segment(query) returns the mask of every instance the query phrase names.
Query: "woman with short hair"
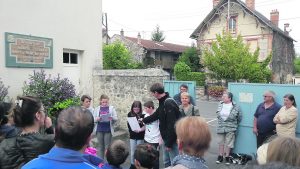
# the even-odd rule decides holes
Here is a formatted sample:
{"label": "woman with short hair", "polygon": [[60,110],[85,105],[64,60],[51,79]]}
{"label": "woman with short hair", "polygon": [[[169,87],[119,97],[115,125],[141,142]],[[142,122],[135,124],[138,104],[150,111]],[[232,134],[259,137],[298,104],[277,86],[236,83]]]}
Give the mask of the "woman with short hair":
{"label": "woman with short hair", "polygon": [[205,153],[208,149],[211,141],[211,136],[210,131],[208,125],[204,119],[200,117],[189,116],[180,119],[176,124],[177,143],[179,151],[179,155],[175,157],[173,161],[173,165],[166,169],[208,169],[203,158]]}
{"label": "woman with short hair", "polygon": [[192,104],[191,104],[190,100],[191,96],[186,92],[182,92],[180,98],[181,96],[181,105],[179,107],[179,111],[180,111],[182,116],[200,116],[199,111],[199,109],[195,106]]}

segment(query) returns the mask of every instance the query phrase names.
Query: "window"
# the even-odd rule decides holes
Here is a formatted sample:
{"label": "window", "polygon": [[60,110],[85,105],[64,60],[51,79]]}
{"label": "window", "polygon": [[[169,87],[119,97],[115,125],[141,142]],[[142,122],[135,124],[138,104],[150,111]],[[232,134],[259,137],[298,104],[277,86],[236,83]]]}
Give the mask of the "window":
{"label": "window", "polygon": [[237,18],[236,16],[231,16],[233,17],[230,17],[228,24],[228,29],[230,33],[236,33],[236,29],[237,25],[236,26]]}
{"label": "window", "polygon": [[72,53],[64,52],[63,55],[63,63],[68,64],[78,64],[78,54],[76,53]]}

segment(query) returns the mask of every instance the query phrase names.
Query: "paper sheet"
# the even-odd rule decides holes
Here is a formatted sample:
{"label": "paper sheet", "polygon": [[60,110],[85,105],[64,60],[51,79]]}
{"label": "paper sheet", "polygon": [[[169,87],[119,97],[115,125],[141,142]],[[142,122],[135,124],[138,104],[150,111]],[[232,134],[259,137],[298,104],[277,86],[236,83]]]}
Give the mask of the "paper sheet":
{"label": "paper sheet", "polygon": [[109,114],[102,114],[100,116],[101,118],[101,122],[107,122],[111,120],[109,118],[112,116]]}
{"label": "paper sheet", "polygon": [[130,126],[132,131],[137,131],[141,130],[141,129],[137,120],[136,117],[128,117],[127,120]]}

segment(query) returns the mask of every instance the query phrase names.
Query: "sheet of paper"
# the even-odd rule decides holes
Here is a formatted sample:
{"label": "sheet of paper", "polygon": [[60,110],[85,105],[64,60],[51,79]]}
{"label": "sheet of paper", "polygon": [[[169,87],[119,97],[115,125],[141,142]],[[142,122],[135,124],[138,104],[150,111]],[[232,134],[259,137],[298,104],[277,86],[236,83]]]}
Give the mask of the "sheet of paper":
{"label": "sheet of paper", "polygon": [[110,119],[111,115],[109,114],[102,114],[100,115],[101,119],[101,122],[106,122],[110,121]]}
{"label": "sheet of paper", "polygon": [[127,120],[132,130],[132,131],[136,131],[141,130],[141,129],[137,120],[136,117],[128,117]]}

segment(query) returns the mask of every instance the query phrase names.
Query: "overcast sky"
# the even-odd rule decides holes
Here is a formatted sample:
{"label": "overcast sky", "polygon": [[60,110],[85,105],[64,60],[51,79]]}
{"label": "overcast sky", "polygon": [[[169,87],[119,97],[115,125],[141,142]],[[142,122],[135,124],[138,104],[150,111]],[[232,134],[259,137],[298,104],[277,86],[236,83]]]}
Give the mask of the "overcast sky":
{"label": "overcast sky", "polygon": [[[108,19],[108,34],[111,36],[115,34],[120,34],[120,30],[123,28],[125,36],[136,37],[139,31],[143,39],[151,39],[151,33],[154,29],[156,25],[159,25],[166,37],[165,42],[180,44],[185,45],[189,45],[195,41],[189,38],[191,34],[212,9],[212,0],[102,0],[102,8],[103,13],[107,13]],[[268,18],[270,18],[270,11],[277,8],[279,12],[279,27],[283,29],[283,23],[290,23],[290,27],[292,30],[289,35],[297,41],[300,41],[300,14],[299,10],[300,4],[300,0],[256,0],[256,9]],[[296,52],[300,54],[300,42],[294,42],[295,46]]]}

